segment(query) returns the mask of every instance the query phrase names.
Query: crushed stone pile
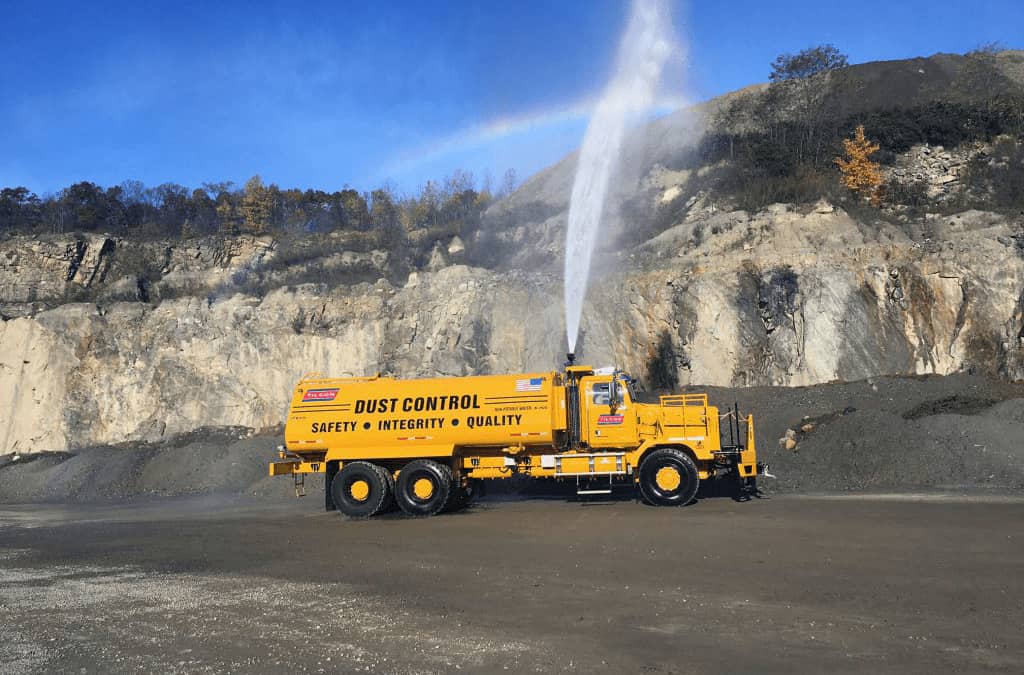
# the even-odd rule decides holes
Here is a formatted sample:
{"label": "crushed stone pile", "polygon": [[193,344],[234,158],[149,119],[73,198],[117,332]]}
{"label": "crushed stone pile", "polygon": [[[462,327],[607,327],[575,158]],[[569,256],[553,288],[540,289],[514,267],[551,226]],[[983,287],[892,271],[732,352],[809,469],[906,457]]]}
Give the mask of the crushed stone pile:
{"label": "crushed stone pile", "polygon": [[[975,492],[1024,492],[1024,385],[975,375],[961,374],[950,376],[893,377],[806,387],[688,388],[689,392],[706,391],[723,413],[735,400],[742,414],[753,413],[760,460],[768,463],[775,479],[763,478],[760,484],[765,493],[826,493],[936,491]],[[0,503],[100,503],[151,498],[219,494],[268,501],[293,499],[291,479],[267,477],[267,463],[275,458],[281,430],[259,434],[242,427],[202,429],[159,443],[88,447],[76,451],[0,457]],[[315,501],[322,492],[323,476],[306,476],[307,490]],[[508,494],[507,486],[497,486],[493,494]],[[524,493],[545,492],[541,485]]]}
{"label": "crushed stone pile", "polygon": [[959,374],[948,376],[891,377],[796,388],[766,387],[733,390],[713,389],[708,392],[717,402],[738,401],[742,413],[753,412],[759,457],[770,464],[770,472],[778,478],[761,480],[763,490],[778,492],[833,493],[923,490],[979,491],[1024,491],[1024,385],[977,375]]}
{"label": "crushed stone pile", "polygon": [[[276,457],[276,446],[282,442],[279,433],[257,434],[242,426],[197,430],[160,443],[88,447],[74,452],[44,453],[22,456],[16,461],[9,455],[0,459],[0,502],[11,503],[59,502],[82,503],[103,503],[137,499],[206,494],[249,495],[261,498],[292,495],[290,482],[286,477],[273,482],[267,475],[267,463]],[[307,485],[312,488],[317,477],[307,477]]]}

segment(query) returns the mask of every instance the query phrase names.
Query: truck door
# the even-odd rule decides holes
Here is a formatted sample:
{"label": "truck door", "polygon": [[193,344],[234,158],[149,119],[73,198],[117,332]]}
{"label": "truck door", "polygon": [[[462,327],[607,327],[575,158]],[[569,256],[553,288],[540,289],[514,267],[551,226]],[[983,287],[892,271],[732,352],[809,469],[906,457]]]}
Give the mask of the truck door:
{"label": "truck door", "polygon": [[613,407],[610,398],[610,378],[598,379],[588,379],[580,389],[582,418],[585,424],[584,437],[592,448],[618,448],[633,447],[638,443],[636,413],[624,384],[620,382],[617,388],[618,403]]}

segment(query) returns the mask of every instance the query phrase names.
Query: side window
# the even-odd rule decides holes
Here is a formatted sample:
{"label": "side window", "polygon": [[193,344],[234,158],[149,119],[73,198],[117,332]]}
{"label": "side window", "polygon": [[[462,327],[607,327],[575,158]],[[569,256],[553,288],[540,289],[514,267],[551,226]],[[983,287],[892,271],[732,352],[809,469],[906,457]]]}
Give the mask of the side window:
{"label": "side window", "polygon": [[[594,405],[601,405],[605,406],[610,405],[610,383],[598,383],[593,385],[592,391],[592,401]],[[620,385],[618,388],[618,400],[617,402],[620,406],[625,404],[625,387]]]}

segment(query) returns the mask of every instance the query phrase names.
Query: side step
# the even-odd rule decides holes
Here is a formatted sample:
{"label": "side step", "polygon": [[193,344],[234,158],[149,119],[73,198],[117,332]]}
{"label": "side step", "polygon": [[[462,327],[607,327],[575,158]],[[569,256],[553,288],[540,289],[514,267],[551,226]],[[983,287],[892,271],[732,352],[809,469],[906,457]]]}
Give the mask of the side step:
{"label": "side step", "polygon": [[612,494],[612,474],[607,475],[608,482],[607,487],[593,487],[589,480],[585,487],[582,483],[583,476],[576,475],[576,480],[577,486],[576,495],[589,495]]}

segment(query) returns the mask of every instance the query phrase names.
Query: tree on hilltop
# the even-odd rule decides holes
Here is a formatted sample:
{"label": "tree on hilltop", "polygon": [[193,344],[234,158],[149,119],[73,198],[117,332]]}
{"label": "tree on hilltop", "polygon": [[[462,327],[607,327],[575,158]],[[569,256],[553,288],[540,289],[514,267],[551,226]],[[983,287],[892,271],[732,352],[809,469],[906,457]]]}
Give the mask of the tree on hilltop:
{"label": "tree on hilltop", "polygon": [[257,174],[246,183],[241,202],[240,209],[244,225],[247,230],[255,234],[262,234],[270,230],[274,222],[276,185],[264,186],[260,178]]}
{"label": "tree on hilltop", "polygon": [[19,187],[0,189],[0,230],[14,229],[21,224],[34,226],[38,219],[41,200],[27,188],[19,186]]}
{"label": "tree on hilltop", "polygon": [[[0,187],[0,233],[45,231],[56,233],[80,231],[107,231],[140,238],[188,238],[222,232],[226,234],[246,233],[273,236],[346,232],[345,243],[350,246],[374,245],[395,252],[398,257],[414,258],[420,254],[416,247],[430,247],[436,241],[458,235],[465,238],[479,229],[483,213],[491,202],[491,196],[477,193],[472,173],[458,169],[442,181],[430,181],[417,196],[400,196],[390,184],[364,194],[347,185],[331,193],[318,189],[282,188],[254,176],[238,189],[230,182],[204,183],[194,190],[171,182],[151,188],[134,179],[109,188],[83,181],[41,198],[24,187]],[[411,243],[408,234],[419,229]]]}
{"label": "tree on hilltop", "polygon": [[502,179],[502,184],[499,192],[499,196],[504,197],[511,195],[516,190],[518,183],[517,174],[514,168],[508,168],[505,172]]}
{"label": "tree on hilltop", "polygon": [[806,78],[819,73],[849,66],[848,57],[831,44],[824,44],[805,49],[794,55],[788,53],[780,54],[771,65],[772,70],[769,77],[771,83]]}
{"label": "tree on hilltop", "polygon": [[869,198],[873,204],[878,204],[881,198],[880,187],[882,183],[880,164],[871,160],[870,156],[879,150],[880,146],[866,138],[863,124],[857,126],[853,139],[843,139],[846,158],[837,157],[833,160],[839,167],[842,173],[842,183],[853,192]]}
{"label": "tree on hilltop", "polygon": [[407,243],[407,234],[402,222],[402,215],[393,190],[388,184],[370,192],[369,217],[373,228],[377,236],[377,245],[387,251],[400,251]]}

